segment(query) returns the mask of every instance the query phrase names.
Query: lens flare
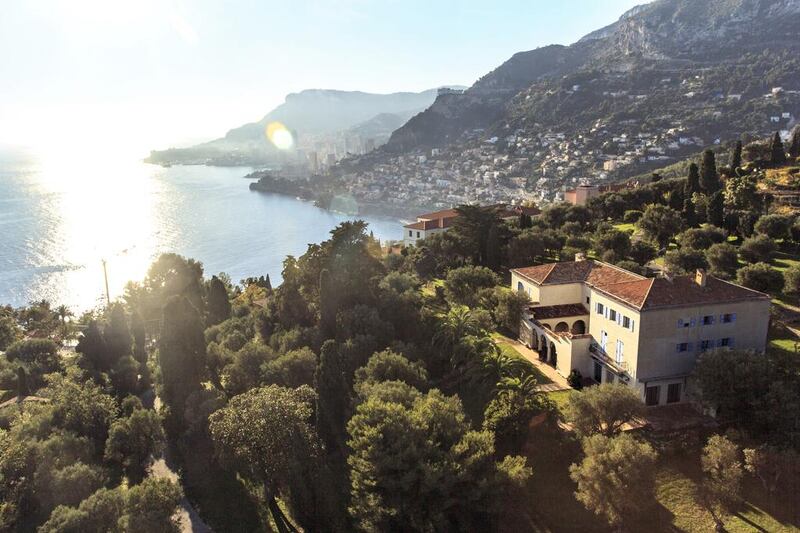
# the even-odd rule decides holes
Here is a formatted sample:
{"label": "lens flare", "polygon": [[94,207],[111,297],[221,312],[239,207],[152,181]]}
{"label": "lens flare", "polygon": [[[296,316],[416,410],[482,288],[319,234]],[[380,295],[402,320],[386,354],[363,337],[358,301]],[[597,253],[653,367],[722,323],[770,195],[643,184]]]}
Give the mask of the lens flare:
{"label": "lens flare", "polygon": [[270,122],[266,128],[266,136],[274,146],[281,150],[286,150],[291,149],[294,145],[294,139],[292,133],[285,125],[280,122]]}

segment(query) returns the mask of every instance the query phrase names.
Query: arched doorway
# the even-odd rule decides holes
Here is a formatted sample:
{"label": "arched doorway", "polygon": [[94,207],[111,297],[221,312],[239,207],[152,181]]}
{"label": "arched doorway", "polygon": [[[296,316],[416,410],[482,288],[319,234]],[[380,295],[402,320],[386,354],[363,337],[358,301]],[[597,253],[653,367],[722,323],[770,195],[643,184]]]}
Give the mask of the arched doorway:
{"label": "arched doorway", "polygon": [[555,344],[551,342],[550,347],[550,354],[549,352],[550,359],[549,361],[552,366],[556,367],[557,365],[557,354]]}
{"label": "arched doorway", "polygon": [[571,333],[575,335],[581,335],[585,334],[586,326],[584,320],[578,320],[573,323],[571,330]]}
{"label": "arched doorway", "polygon": [[547,341],[545,336],[542,335],[540,340],[539,359],[542,361],[547,361],[548,357]]}
{"label": "arched doorway", "polygon": [[531,347],[534,351],[538,351],[539,344],[538,337],[538,336],[535,331],[534,331],[531,338]]}
{"label": "arched doorway", "polygon": [[555,332],[560,333],[564,333],[568,331],[569,331],[569,327],[567,323],[562,321],[562,322],[557,323],[555,327]]}

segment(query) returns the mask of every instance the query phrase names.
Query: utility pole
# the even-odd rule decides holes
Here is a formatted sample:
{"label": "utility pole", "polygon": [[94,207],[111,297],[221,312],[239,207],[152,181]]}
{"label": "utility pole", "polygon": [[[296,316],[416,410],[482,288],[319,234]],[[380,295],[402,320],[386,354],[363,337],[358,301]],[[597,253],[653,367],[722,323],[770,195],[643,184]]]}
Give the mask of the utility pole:
{"label": "utility pole", "polygon": [[102,259],[103,271],[104,273],[105,289],[107,304],[107,306],[110,306],[110,295],[108,282],[107,267],[107,263],[105,259]]}

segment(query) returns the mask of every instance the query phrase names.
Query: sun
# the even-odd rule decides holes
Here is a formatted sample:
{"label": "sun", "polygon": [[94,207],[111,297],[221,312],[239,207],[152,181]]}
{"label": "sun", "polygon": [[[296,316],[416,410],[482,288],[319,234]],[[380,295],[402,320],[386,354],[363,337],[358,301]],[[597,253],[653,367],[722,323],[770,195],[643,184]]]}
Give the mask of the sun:
{"label": "sun", "polygon": [[283,124],[279,122],[270,122],[266,128],[266,136],[274,146],[281,150],[290,150],[294,145],[294,137],[291,131]]}

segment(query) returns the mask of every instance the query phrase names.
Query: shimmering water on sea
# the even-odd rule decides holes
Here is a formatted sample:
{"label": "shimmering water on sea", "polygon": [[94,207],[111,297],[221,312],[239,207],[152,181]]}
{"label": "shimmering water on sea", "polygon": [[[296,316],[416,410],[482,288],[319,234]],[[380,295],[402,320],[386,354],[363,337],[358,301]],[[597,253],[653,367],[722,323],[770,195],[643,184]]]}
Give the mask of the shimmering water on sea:
{"label": "shimmering water on sea", "polygon": [[[96,164],[89,160],[64,164],[33,157],[0,153],[0,304],[23,305],[32,300],[46,298],[54,304],[67,304],[77,311],[95,307],[104,296],[102,261],[107,260],[111,299],[120,296],[127,279],[142,279],[150,262],[161,252],[174,252],[203,261],[207,275],[225,271],[235,282],[245,277],[269,274],[274,283],[279,282],[282,263],[287,254],[299,255],[305,251],[307,244],[324,240],[335,225],[351,217],[326,211],[291,197],[251,192],[244,177],[251,169],[194,166],[163,168],[134,161]],[[403,236],[398,219],[364,216],[375,236],[382,239],[399,239]]]}

